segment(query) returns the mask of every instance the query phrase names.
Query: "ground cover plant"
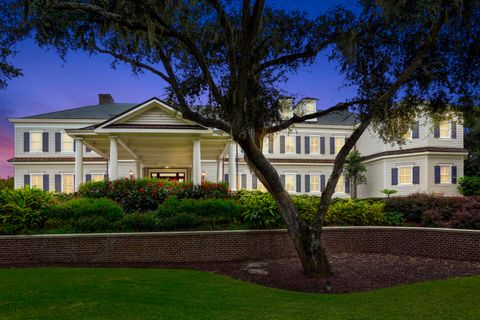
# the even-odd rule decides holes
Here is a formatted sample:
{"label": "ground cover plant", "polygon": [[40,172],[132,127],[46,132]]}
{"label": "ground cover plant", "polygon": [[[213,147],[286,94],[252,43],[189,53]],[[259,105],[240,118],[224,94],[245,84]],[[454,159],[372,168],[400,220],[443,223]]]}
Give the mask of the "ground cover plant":
{"label": "ground cover plant", "polygon": [[73,268],[67,269],[58,268],[34,269],[0,269],[0,316],[7,319],[76,319],[80,318],[149,319],[380,319],[480,319],[480,306],[477,298],[480,293],[480,276],[468,277],[414,284],[354,294],[308,294],[275,289],[255,285],[210,273],[185,270],[143,269]]}

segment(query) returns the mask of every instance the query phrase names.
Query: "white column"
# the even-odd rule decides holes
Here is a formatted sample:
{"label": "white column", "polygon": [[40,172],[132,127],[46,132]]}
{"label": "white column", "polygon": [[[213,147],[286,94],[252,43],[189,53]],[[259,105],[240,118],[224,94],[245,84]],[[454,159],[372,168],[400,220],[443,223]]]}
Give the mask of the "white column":
{"label": "white column", "polygon": [[217,183],[221,182],[223,181],[222,170],[222,159],[217,159],[217,180],[216,178]]}
{"label": "white column", "polygon": [[114,180],[118,178],[118,154],[117,137],[115,136],[110,136],[110,147],[109,168],[109,172],[108,172],[110,180]]}
{"label": "white column", "polygon": [[136,173],[136,179],[140,179],[141,177],[141,164],[140,160],[136,160],[135,162],[136,166],[136,170],[135,175]]}
{"label": "white column", "polygon": [[82,139],[80,138],[74,138],[75,148],[75,191],[79,191],[79,186],[84,182],[83,167],[83,146]]}
{"label": "white column", "polygon": [[201,144],[200,139],[197,139],[193,141],[193,158],[192,175],[192,179],[194,184],[201,184],[201,170],[202,172],[201,165]]}
{"label": "white column", "polygon": [[234,141],[230,141],[229,144],[229,178],[228,176],[229,183],[229,187],[232,191],[237,189],[236,177],[237,179],[236,166],[236,160],[237,156],[236,151],[236,144]]}

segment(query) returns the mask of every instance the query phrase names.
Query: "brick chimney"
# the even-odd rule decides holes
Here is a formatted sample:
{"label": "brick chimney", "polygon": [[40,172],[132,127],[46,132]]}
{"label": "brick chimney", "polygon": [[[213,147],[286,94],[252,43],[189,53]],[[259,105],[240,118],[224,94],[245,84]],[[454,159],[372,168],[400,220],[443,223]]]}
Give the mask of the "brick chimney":
{"label": "brick chimney", "polygon": [[107,104],[114,103],[114,100],[111,94],[98,94],[99,102],[99,104]]}

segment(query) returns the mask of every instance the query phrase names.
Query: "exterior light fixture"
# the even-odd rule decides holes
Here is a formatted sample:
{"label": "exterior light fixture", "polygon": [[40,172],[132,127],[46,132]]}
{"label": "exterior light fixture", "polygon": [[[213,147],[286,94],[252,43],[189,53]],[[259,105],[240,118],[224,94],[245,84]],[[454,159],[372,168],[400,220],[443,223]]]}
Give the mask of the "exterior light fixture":
{"label": "exterior light fixture", "polygon": [[331,292],[332,288],[331,283],[328,279],[326,282],[326,284],[325,288],[327,292]]}
{"label": "exterior light fixture", "polygon": [[130,179],[133,179],[133,171],[130,169],[128,173],[129,173]]}

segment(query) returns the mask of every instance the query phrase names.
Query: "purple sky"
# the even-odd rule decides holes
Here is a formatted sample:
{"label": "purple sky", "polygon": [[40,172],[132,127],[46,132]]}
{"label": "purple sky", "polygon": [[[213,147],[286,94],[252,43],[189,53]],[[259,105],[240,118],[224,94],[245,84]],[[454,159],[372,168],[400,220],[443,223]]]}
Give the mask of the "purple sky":
{"label": "purple sky", "polygon": [[[39,49],[32,41],[25,41],[18,45],[18,54],[10,60],[14,65],[23,69],[23,76],[11,81],[5,91],[0,91],[0,177],[5,177],[13,175],[13,167],[6,161],[13,157],[13,126],[8,122],[7,118],[21,117],[87,105],[97,104],[97,93],[111,93],[116,102],[142,102],[154,96],[164,97],[164,82],[156,76],[146,73],[137,77],[132,75],[128,66],[121,64],[114,70],[110,68],[111,57],[100,55],[90,57],[86,54],[81,52],[69,53],[65,62],[61,60],[55,51]],[[344,83],[333,65],[322,55],[313,66],[302,69],[296,74],[292,75],[289,81],[281,86],[291,93],[300,97],[304,96],[315,97],[319,99],[318,103],[319,107],[326,107],[350,97],[351,89],[342,87]],[[320,5],[318,0],[300,1],[293,2],[284,0],[282,6],[287,9],[295,9],[308,12],[309,15],[315,15],[343,1],[322,1]],[[351,1],[346,1],[347,5],[351,6]]]}

